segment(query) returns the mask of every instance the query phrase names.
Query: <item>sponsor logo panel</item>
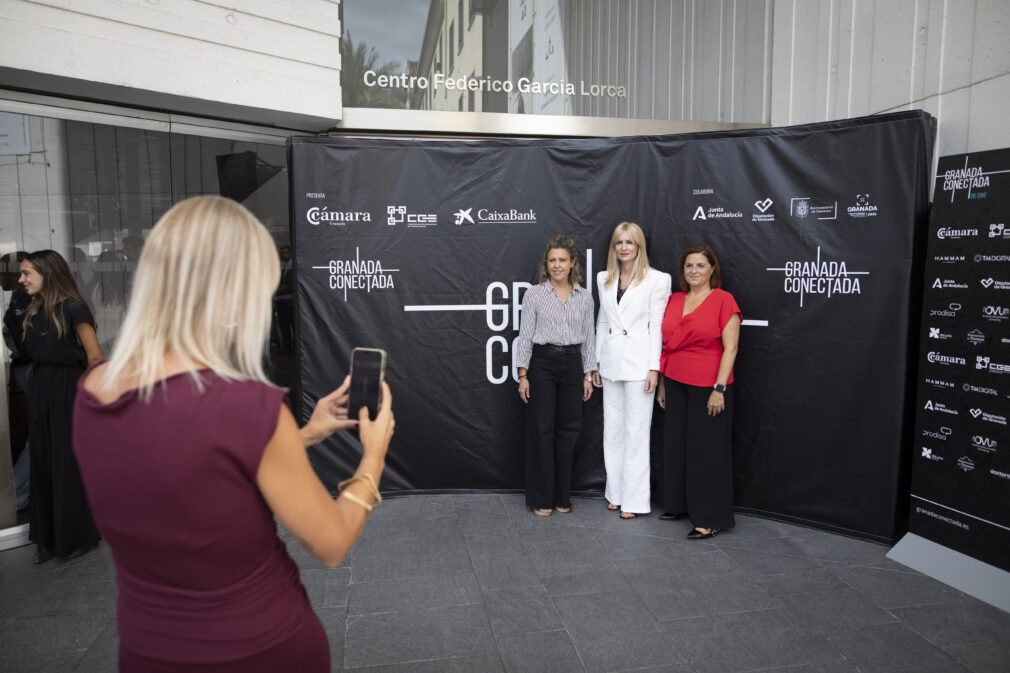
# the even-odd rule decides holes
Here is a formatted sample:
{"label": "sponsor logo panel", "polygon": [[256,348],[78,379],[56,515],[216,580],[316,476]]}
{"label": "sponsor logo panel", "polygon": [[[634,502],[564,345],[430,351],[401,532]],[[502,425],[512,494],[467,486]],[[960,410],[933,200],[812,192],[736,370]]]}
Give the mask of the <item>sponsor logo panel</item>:
{"label": "sponsor logo panel", "polygon": [[434,213],[423,213],[408,210],[407,206],[399,205],[388,205],[386,210],[387,212],[387,225],[394,226],[405,223],[408,228],[426,228],[438,225],[438,215]]}
{"label": "sponsor logo panel", "polygon": [[872,202],[868,193],[866,194],[856,194],[854,205],[847,206],[846,211],[849,216],[853,218],[864,218],[877,216],[878,212],[877,206]]}
{"label": "sponsor logo panel", "polygon": [[310,225],[317,226],[324,224],[332,226],[345,226],[350,223],[359,223],[357,222],[370,223],[372,219],[370,211],[356,211],[330,210],[329,206],[318,207],[314,206],[306,210],[306,220]]}

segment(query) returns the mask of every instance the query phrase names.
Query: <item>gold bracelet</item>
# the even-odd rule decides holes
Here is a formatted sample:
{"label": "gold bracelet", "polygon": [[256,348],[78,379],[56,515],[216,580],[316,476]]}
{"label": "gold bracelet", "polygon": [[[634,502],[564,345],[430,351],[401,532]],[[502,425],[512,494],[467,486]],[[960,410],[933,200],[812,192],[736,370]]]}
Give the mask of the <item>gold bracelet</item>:
{"label": "gold bracelet", "polygon": [[[371,474],[367,473],[362,473],[361,475],[353,477],[343,481],[338,484],[338,490],[339,494],[343,494],[346,488],[352,484],[360,481],[365,483],[372,490],[372,503],[369,511],[383,502],[375,481]],[[354,496],[358,502],[363,502],[356,496]]]}
{"label": "gold bracelet", "polygon": [[338,496],[337,498],[345,496],[353,502],[363,507],[369,513],[373,512],[374,506],[370,505],[360,498],[351,492],[347,490],[343,490]]}

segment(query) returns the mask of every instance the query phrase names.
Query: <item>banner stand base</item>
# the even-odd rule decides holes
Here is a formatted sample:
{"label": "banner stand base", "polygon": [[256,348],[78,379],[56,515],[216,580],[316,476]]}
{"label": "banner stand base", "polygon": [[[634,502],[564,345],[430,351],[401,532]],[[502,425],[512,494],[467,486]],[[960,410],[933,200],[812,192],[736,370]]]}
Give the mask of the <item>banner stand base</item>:
{"label": "banner stand base", "polygon": [[887,553],[887,557],[996,607],[1010,613],[1010,573],[914,534],[908,533]]}

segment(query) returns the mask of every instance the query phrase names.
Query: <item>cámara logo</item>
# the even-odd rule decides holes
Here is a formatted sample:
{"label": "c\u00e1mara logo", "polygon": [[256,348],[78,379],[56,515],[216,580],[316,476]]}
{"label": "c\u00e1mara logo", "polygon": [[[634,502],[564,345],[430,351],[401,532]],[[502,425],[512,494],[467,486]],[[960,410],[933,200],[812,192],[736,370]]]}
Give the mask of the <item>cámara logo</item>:
{"label": "c\u00e1mara logo", "polygon": [[975,237],[979,234],[978,229],[972,228],[958,229],[946,227],[940,227],[937,232],[937,237],[942,240],[955,240],[968,237]]}
{"label": "c\u00e1mara logo", "polygon": [[326,223],[332,226],[345,226],[350,222],[371,222],[371,213],[366,211],[330,211],[328,207],[311,207],[306,212],[306,218],[309,224],[316,226],[322,223]]}
{"label": "c\u00e1mara logo", "polygon": [[950,355],[946,355],[935,351],[930,351],[927,355],[927,361],[934,364],[955,365],[966,365],[966,359],[962,357]]}

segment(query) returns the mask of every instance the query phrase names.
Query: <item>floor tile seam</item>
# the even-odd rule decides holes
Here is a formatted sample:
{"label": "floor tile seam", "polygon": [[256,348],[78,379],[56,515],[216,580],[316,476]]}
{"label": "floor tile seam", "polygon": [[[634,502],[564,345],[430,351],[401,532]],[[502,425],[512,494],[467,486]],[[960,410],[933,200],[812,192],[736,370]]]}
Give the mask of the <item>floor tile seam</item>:
{"label": "floor tile seam", "polygon": [[[475,574],[474,578],[478,588],[478,594],[480,598],[480,603],[485,620],[487,631],[490,635],[494,644],[494,651],[502,671],[507,671],[498,641],[497,635],[494,630],[484,591],[481,587],[479,580]],[[471,558],[471,566],[473,565]]]}
{"label": "floor tile seam", "polygon": [[691,620],[709,619],[731,615],[756,614],[764,612],[771,612],[784,609],[788,611],[788,606],[781,605],[779,606],[768,607],[749,610],[737,610],[723,611],[711,614],[697,615],[691,615],[683,617],[663,619],[654,616],[653,619],[659,624],[671,624],[675,622],[683,622]]}
{"label": "floor tile seam", "polygon": [[715,546],[721,549],[732,549],[740,551],[763,554],[766,555],[787,558],[796,558],[815,562],[821,560],[809,556],[800,551],[795,554],[767,551],[752,549],[736,546],[730,543],[720,542],[714,542]]}

